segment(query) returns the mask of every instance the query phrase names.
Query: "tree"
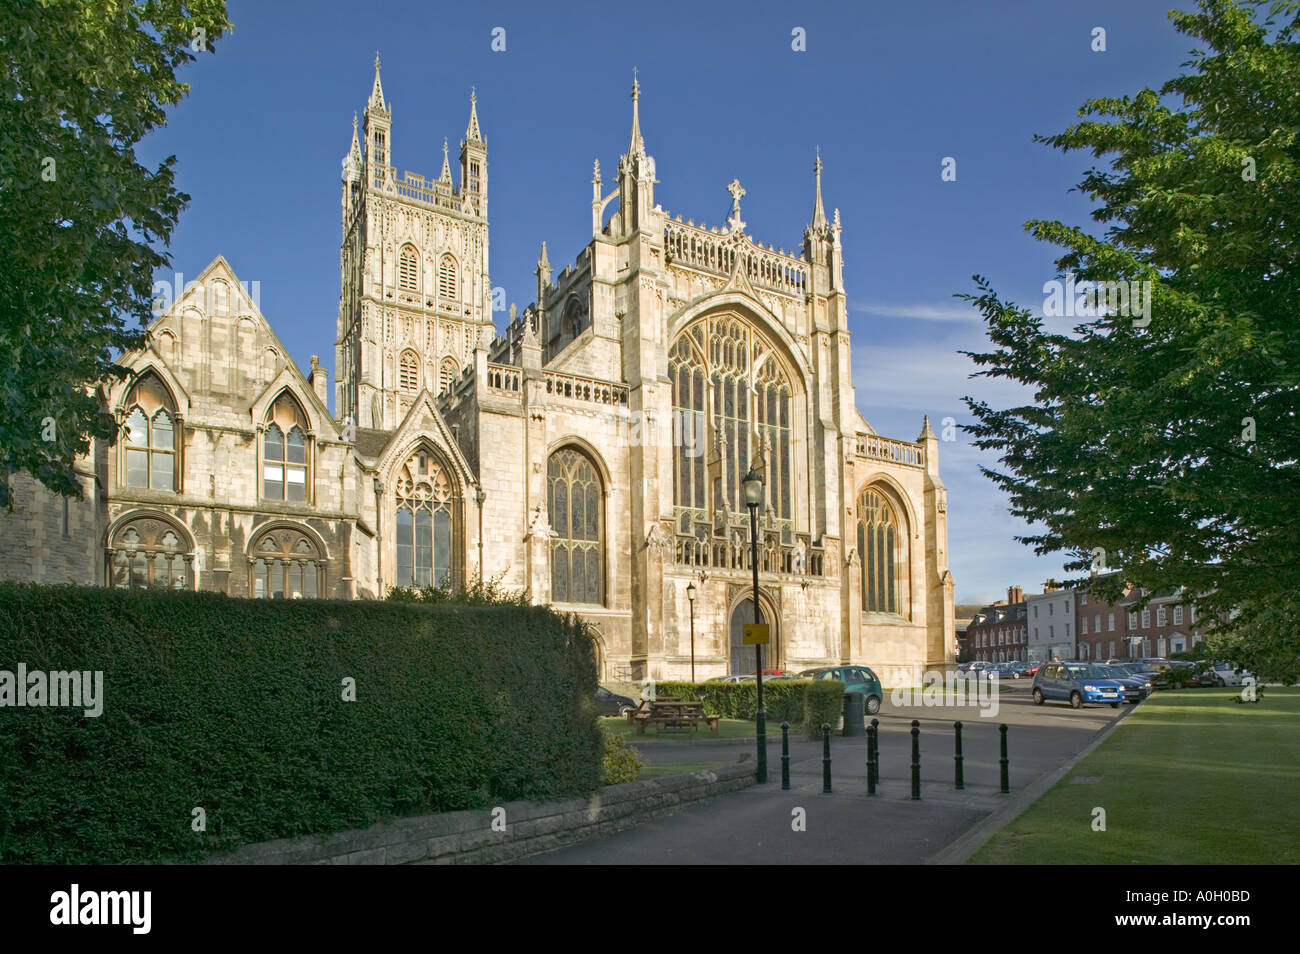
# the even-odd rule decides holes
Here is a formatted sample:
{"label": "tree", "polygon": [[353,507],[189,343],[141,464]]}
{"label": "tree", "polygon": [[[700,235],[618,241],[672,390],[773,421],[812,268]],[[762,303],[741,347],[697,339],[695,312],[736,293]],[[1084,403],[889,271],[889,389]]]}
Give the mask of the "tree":
{"label": "tree", "polygon": [[[0,6],[0,249],[0,476],[25,469],[56,494],[81,496],[71,468],[95,438],[115,441],[119,427],[95,393],[102,382],[126,373],[113,363],[118,353],[143,346],[151,310],[152,272],[170,261],[156,246],[166,244],[188,196],[174,189],[173,156],[151,171],[137,162],[133,147],[151,130],[165,122],[164,107],[178,103],[190,88],[176,79],[176,69],[207,51],[230,29],[223,0],[8,0]],[[7,480],[0,478],[0,505],[11,506]]]}
{"label": "tree", "polygon": [[[1062,247],[1060,286],[1044,285],[1046,314],[1063,302],[1085,319],[1072,325],[1001,300],[986,279],[975,275],[979,295],[961,295],[981,309],[994,350],[968,354],[982,369],[977,375],[1008,378],[1033,388],[1033,404],[1000,410],[966,397],[977,423],[969,427],[977,447],[999,451],[1002,470],[983,469],[1009,496],[1012,512],[1041,531],[1019,538],[1040,553],[1067,552],[1070,570],[1123,567],[1088,583],[1102,598],[1117,599],[1126,580],[1152,593],[1180,585],[1194,595],[1203,615],[1238,612],[1229,629],[1266,638],[1257,620],[1288,621],[1276,637],[1294,653],[1300,593],[1300,469],[1300,334],[1300,234],[1300,61],[1295,4],[1279,7],[1290,19],[1281,28],[1232,0],[1200,0],[1197,12],[1170,12],[1175,27],[1208,47],[1193,51],[1190,71],[1133,97],[1088,100],[1080,110],[1081,122],[1058,135],[1034,138],[1061,150],[1089,149],[1111,165],[1088,170],[1078,188],[1099,204],[1092,217],[1107,226],[1101,238],[1054,220],[1026,223],[1033,236]],[[1076,283],[1071,301],[1064,297],[1071,277]],[[1086,282],[1125,283],[1089,288]]]}

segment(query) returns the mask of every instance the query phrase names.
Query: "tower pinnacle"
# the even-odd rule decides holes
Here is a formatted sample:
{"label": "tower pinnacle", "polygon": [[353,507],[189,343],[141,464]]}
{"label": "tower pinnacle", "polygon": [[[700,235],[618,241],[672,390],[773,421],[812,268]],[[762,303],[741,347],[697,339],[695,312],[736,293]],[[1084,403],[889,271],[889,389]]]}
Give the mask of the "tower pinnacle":
{"label": "tower pinnacle", "polygon": [[639,124],[639,104],[640,88],[635,66],[634,68],[634,81],[631,96],[633,103],[633,113],[631,138],[628,157],[645,154],[645,146]]}
{"label": "tower pinnacle", "polygon": [[818,146],[814,168],[815,178],[815,207],[811,225],[814,230],[824,230],[827,226],[827,221],[824,209],[821,190],[821,184],[822,162],[820,158],[820,150]]}

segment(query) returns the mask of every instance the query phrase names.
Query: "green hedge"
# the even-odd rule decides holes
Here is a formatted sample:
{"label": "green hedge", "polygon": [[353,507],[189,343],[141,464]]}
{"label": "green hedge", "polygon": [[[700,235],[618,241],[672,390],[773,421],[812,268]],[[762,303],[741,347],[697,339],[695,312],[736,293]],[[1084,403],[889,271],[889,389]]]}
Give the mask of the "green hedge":
{"label": "green hedge", "polygon": [[[0,670],[103,670],[103,715],[87,719],[78,708],[0,708],[0,863],[149,863],[167,859],[190,861],[251,842],[362,827],[404,815],[487,807],[512,799],[545,800],[586,795],[599,786],[603,751],[594,705],[596,675],[591,642],[582,623],[543,607],[427,606],[377,602],[235,600],[218,595],[0,584]],[[191,831],[192,809],[206,809],[207,832]],[[356,702],[342,701],[344,677],[356,679]]]}
{"label": "green hedge", "polygon": [[[844,684],[838,680],[780,680],[764,681],[764,708],[769,725],[788,721],[793,727],[807,726],[810,736],[820,737],[822,721],[838,727],[843,702]],[[754,720],[757,709],[757,682],[728,683],[720,682],[693,683],[681,681],[655,682],[656,695],[701,699],[705,713],[733,719]]]}

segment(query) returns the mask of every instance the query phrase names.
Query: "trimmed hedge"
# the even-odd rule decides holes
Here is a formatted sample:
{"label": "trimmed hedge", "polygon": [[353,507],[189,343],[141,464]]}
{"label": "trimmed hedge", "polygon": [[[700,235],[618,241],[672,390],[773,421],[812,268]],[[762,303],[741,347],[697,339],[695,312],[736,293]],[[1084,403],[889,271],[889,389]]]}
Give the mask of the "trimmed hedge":
{"label": "trimmed hedge", "polygon": [[[799,680],[782,679],[773,681],[764,680],[764,707],[769,725],[788,721],[792,727],[805,726],[810,737],[821,738],[821,725],[824,721],[838,727],[843,705],[844,683],[838,680]],[[655,686],[656,695],[701,699],[706,713],[724,718],[754,720],[757,709],[757,682],[728,683],[720,682],[693,683],[682,681],[656,681]]]}
{"label": "trimmed hedge", "polygon": [[[251,842],[357,828],[407,815],[487,807],[514,799],[541,801],[587,795],[599,787],[604,750],[596,722],[594,649],[582,622],[542,607],[404,605],[396,602],[237,600],[214,594],[0,584],[0,670],[103,670],[103,715],[94,719],[68,708],[0,708],[0,863],[152,863],[164,860],[192,861]],[[206,832],[191,831],[192,810],[206,809]],[[356,702],[342,701],[344,677],[356,679]]]}

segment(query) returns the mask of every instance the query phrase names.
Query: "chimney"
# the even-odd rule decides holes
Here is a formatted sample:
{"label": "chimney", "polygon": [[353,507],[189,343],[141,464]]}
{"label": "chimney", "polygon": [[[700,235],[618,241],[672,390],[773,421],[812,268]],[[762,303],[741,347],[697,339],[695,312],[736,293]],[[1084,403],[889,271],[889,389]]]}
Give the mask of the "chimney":
{"label": "chimney", "polygon": [[1014,604],[1024,602],[1024,596],[1022,587],[1018,586],[1010,586],[1007,592],[1007,603]]}
{"label": "chimney", "polygon": [[1057,581],[1053,579],[1049,579],[1044,582],[1044,593],[1056,592],[1060,587]]}
{"label": "chimney", "polygon": [[324,405],[328,408],[327,393],[327,382],[328,376],[326,370],[319,365],[318,356],[314,355],[311,358],[311,365],[309,375],[309,382],[313,390]]}

